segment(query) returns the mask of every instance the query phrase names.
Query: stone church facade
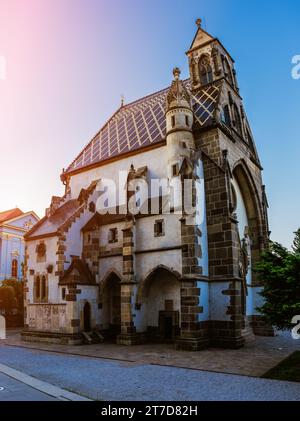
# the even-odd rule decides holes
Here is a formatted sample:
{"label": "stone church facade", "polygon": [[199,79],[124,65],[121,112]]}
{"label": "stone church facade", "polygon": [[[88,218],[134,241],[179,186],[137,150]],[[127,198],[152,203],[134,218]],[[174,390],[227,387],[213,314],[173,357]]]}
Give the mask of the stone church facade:
{"label": "stone church facade", "polygon": [[[64,197],[53,197],[45,217],[26,235],[25,294],[25,319],[24,340],[77,344],[87,339],[116,340],[119,344],[132,345],[147,342],[174,342],[178,350],[200,350],[210,345],[233,348],[241,347],[254,334],[271,334],[270,330],[262,323],[256,309],[260,304],[260,285],[252,269],[269,240],[266,196],[261,174],[262,169],[239,91],[233,59],[220,41],[203,30],[199,19],[196,34],[188,53],[190,78],[182,82],[179,69],[174,69],[174,78],[170,87],[127,105],[123,104],[60,177],[66,188]],[[195,213],[179,212],[173,202],[166,213],[173,179],[183,187],[187,179]],[[167,190],[159,189],[141,204],[136,198],[145,183],[155,179],[166,180]],[[107,188],[103,187],[105,180],[113,180],[117,186],[118,200],[113,207]],[[139,211],[131,212],[128,204],[131,198]],[[187,193],[183,193],[176,203],[182,204]],[[119,172],[127,176],[120,182]],[[108,212],[108,207],[115,208],[116,212]]]}

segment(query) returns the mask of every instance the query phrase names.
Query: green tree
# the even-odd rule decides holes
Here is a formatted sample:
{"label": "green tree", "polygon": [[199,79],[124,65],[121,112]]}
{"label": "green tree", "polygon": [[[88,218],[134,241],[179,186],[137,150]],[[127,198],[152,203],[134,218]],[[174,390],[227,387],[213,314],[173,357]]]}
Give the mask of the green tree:
{"label": "green tree", "polygon": [[293,246],[291,252],[280,244],[275,242],[271,242],[269,248],[263,253],[260,261],[255,268],[259,278],[263,283],[264,288],[261,294],[264,299],[264,304],[258,310],[264,317],[266,322],[274,326],[279,329],[287,330],[293,327],[291,323],[293,317],[300,314],[300,228],[295,234]]}
{"label": "green tree", "polygon": [[4,280],[2,283],[3,286],[8,286],[13,288],[14,294],[17,301],[17,308],[19,313],[23,313],[23,306],[24,294],[24,290],[23,292],[24,285],[23,281],[19,281],[14,279],[10,279],[8,280]]}
{"label": "green tree", "polygon": [[5,286],[5,285],[0,287],[0,309],[3,310],[5,315],[9,315],[13,313],[13,309],[14,310],[18,307],[18,303],[16,298],[15,295],[14,290],[12,286]]}

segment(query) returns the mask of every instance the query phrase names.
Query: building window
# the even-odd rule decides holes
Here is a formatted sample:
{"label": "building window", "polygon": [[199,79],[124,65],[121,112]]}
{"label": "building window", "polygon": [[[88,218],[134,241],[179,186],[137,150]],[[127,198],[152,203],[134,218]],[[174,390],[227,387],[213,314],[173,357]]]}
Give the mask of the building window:
{"label": "building window", "polygon": [[37,258],[37,262],[45,262],[46,260],[46,246],[43,242],[39,244],[38,244],[36,248]]}
{"label": "building window", "polygon": [[229,106],[227,105],[225,105],[223,109],[222,116],[222,122],[226,124],[229,128],[231,125],[231,119],[230,115]]}
{"label": "building window", "polygon": [[240,114],[237,106],[234,103],[233,107],[235,123],[235,127],[237,132],[238,132],[241,137],[242,135],[242,126]]}
{"label": "building window", "polygon": [[200,81],[202,86],[210,83],[213,82],[213,75],[212,68],[210,64],[209,59],[207,56],[203,56],[200,60],[199,63],[199,67]]}
{"label": "building window", "polygon": [[174,164],[173,166],[172,164],[172,176],[175,177],[179,175],[179,166],[178,164]]}
{"label": "building window", "polygon": [[186,114],[185,118],[186,126],[189,127],[189,118]]}
{"label": "building window", "polygon": [[191,65],[191,76],[194,84],[196,85],[198,83],[197,72],[197,64],[195,60],[193,59],[192,58]]}
{"label": "building window", "polygon": [[156,220],[154,226],[154,236],[156,237],[160,237],[165,235],[165,224],[164,220]]}
{"label": "building window", "polygon": [[12,262],[12,268],[11,270],[12,278],[18,278],[18,263],[17,259],[13,259]]}
{"label": "building window", "polygon": [[117,228],[113,228],[109,230],[109,243],[114,243],[118,241],[118,232]]}
{"label": "building window", "polygon": [[62,288],[62,300],[65,300],[66,296],[66,288]]}
{"label": "building window", "polygon": [[173,129],[175,126],[175,116],[172,116],[171,119],[171,125]]}
{"label": "building window", "polygon": [[223,61],[224,69],[225,77],[226,77],[231,85],[234,86],[232,73],[231,70],[230,66],[227,59],[225,57]]}
{"label": "building window", "polygon": [[41,285],[41,300],[45,301],[47,297],[46,290],[46,277],[44,276],[42,276]]}
{"label": "building window", "polygon": [[35,291],[34,293],[35,301],[39,301],[40,299],[40,278],[38,275],[35,279],[34,284],[34,291]]}
{"label": "building window", "polygon": [[181,142],[181,146],[183,149],[187,149],[187,145],[186,142]]}

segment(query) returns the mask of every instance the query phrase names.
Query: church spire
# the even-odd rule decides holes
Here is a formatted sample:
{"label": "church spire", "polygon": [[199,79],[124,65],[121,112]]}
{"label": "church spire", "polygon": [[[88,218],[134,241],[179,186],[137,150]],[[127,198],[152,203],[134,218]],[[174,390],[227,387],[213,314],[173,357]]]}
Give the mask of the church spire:
{"label": "church spire", "polygon": [[197,30],[187,55],[189,59],[190,73],[192,84],[192,88],[195,89],[202,87],[222,78],[226,79],[234,90],[238,91],[236,75],[234,68],[234,61],[228,52],[219,40],[211,35],[202,28],[202,21],[199,17],[196,21]]}

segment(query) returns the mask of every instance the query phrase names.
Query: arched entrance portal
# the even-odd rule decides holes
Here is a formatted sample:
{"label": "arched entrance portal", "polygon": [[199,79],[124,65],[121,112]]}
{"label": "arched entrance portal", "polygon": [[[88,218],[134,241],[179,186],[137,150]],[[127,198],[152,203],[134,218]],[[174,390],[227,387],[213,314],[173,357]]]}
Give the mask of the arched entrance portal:
{"label": "arched entrance portal", "polygon": [[257,279],[253,268],[260,257],[260,254],[264,246],[264,243],[268,237],[266,209],[264,209],[265,204],[260,202],[258,191],[246,166],[242,160],[234,169],[232,183],[235,199],[235,212],[238,223],[237,229],[239,238],[240,250],[239,262],[240,276],[244,279],[241,288],[241,314],[244,319],[242,334],[245,338],[252,333],[251,322],[251,317],[255,314],[256,302],[256,292],[253,287],[256,283]]}
{"label": "arched entrance portal", "polygon": [[149,341],[158,342],[173,342],[180,333],[180,283],[178,277],[166,268],[159,267],[148,276],[144,282],[141,300],[144,307],[143,311],[147,334]]}
{"label": "arched entrance portal", "polygon": [[88,301],[84,305],[83,313],[84,321],[84,331],[86,332],[90,332],[91,330],[91,307]]}
{"label": "arched entrance portal", "polygon": [[105,281],[102,298],[102,315],[104,335],[105,337],[113,340],[120,334],[121,330],[121,281],[119,277],[113,272]]}

